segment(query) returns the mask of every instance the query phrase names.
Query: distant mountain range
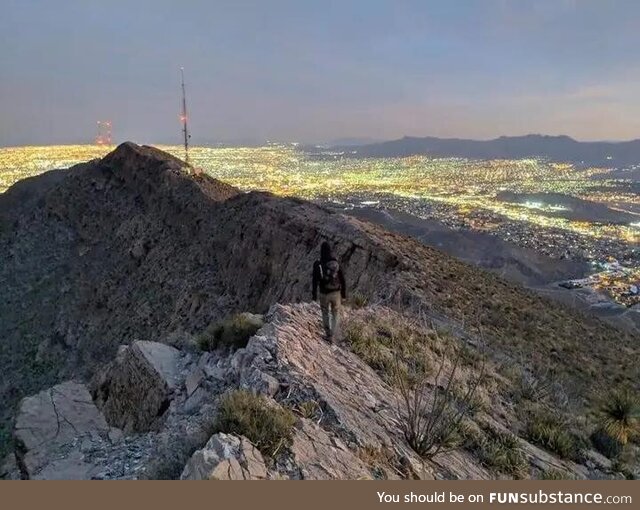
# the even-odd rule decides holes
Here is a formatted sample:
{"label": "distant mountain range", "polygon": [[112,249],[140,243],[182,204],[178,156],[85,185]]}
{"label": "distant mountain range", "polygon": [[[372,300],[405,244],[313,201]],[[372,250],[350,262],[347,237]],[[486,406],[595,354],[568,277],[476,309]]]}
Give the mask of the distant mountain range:
{"label": "distant mountain range", "polygon": [[354,147],[347,144],[333,147],[334,150],[347,152],[353,157],[401,157],[421,154],[442,157],[462,157],[478,159],[517,159],[531,157],[545,158],[555,161],[582,163],[589,165],[620,168],[640,163],[640,139],[622,142],[580,142],[566,136],[527,135],[511,137],[503,136],[496,139],[485,141],[453,138],[421,137],[404,137],[400,139]]}

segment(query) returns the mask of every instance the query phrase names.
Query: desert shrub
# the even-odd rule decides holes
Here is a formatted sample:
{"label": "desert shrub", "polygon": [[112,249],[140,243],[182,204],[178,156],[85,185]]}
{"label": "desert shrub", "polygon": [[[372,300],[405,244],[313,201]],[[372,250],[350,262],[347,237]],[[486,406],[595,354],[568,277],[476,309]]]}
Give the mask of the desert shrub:
{"label": "desert shrub", "polygon": [[516,380],[515,389],[513,397],[517,401],[524,399],[534,402],[540,402],[548,399],[553,390],[553,384],[547,379],[538,376],[526,370],[522,370],[519,376]]}
{"label": "desert shrub", "polygon": [[463,344],[459,347],[461,356],[461,364],[465,366],[479,366],[482,362],[482,355],[475,347]]}
{"label": "desert shrub", "polygon": [[517,403],[528,401],[535,404],[540,404],[560,408],[566,408],[571,400],[563,383],[564,376],[552,368],[548,360],[525,358],[521,356],[507,377],[511,380],[510,396]]}
{"label": "desert shrub", "polygon": [[374,332],[368,330],[365,323],[358,321],[351,321],[344,327],[344,338],[354,353],[386,379],[391,371],[393,363],[393,356],[391,351],[380,340]]}
{"label": "desert shrub", "polygon": [[313,400],[307,400],[299,403],[295,410],[304,418],[309,419],[315,419],[318,415],[322,415],[322,411],[321,407],[319,403]]}
{"label": "desert shrub", "polygon": [[389,448],[385,446],[378,446],[366,445],[357,449],[357,457],[365,463],[369,467],[373,474],[375,479],[388,479],[388,473],[393,473],[404,478],[405,474],[400,468],[400,462],[396,454]]}
{"label": "desert shrub", "polygon": [[558,454],[561,458],[570,459],[576,459],[579,455],[581,448],[580,439],[568,429],[568,424],[560,418],[560,416],[549,411],[538,409],[530,413],[526,423],[525,432],[528,439],[535,444],[554,453]]}
{"label": "desert shrub", "polygon": [[626,445],[629,441],[637,436],[640,430],[640,400],[636,394],[627,388],[624,388],[615,390],[608,394],[601,406],[600,413],[600,430],[622,445]]}
{"label": "desert shrub", "polygon": [[640,460],[636,452],[631,452],[629,448],[625,448],[622,454],[612,462],[611,468],[613,472],[620,473],[628,480],[634,480],[638,479],[637,471],[638,461]]}
{"label": "desert shrub", "polygon": [[549,468],[542,471],[539,477],[540,480],[572,480],[576,478],[569,473],[565,471],[559,469]]}
{"label": "desert shrub", "polygon": [[433,340],[422,330],[412,326],[402,317],[377,314],[367,318],[358,318],[347,320],[343,328],[345,340],[352,351],[371,367],[388,383],[392,385],[396,384],[398,372],[402,372],[405,377],[420,377],[430,371],[426,354],[430,347],[434,345]]}
{"label": "desert shrub", "polygon": [[246,346],[249,339],[263,326],[262,317],[247,313],[240,313],[232,316],[222,321],[211,324],[198,336],[197,341],[198,345],[202,350],[209,351],[222,347],[236,349],[241,348]]}
{"label": "desert shrub", "polygon": [[289,410],[268,401],[265,397],[253,394],[244,390],[236,390],[225,395],[221,400],[214,431],[245,436],[266,456],[275,456],[277,452],[291,444],[293,429],[296,419],[294,414]]}
{"label": "desert shrub", "polygon": [[349,303],[352,308],[358,309],[366,307],[368,303],[368,298],[360,292],[353,292],[349,297]]}
{"label": "desert shrub", "polygon": [[511,433],[499,431],[492,428],[487,428],[484,434],[474,441],[471,447],[472,451],[476,454],[483,465],[491,469],[511,475],[517,478],[522,477],[526,470],[527,466],[527,462],[517,437]]}
{"label": "desert shrub", "polygon": [[[456,385],[452,390],[458,406],[465,409],[465,414],[469,416],[474,416],[480,412],[487,410],[487,405],[480,391],[475,391],[473,394],[466,397],[466,391],[469,386]],[[473,384],[474,379],[470,380]]]}
{"label": "desert shrub", "polygon": [[433,383],[429,383],[429,378],[425,372],[414,372],[407,376],[403,366],[396,360],[396,383],[401,397],[398,407],[401,428],[408,443],[421,457],[430,458],[440,453],[459,447],[463,440],[463,421],[472,407],[473,400],[484,374],[484,364],[482,365],[479,377],[466,386],[464,393],[456,392],[457,382],[457,373],[461,357],[459,349],[449,369],[445,368],[447,358],[442,358]]}

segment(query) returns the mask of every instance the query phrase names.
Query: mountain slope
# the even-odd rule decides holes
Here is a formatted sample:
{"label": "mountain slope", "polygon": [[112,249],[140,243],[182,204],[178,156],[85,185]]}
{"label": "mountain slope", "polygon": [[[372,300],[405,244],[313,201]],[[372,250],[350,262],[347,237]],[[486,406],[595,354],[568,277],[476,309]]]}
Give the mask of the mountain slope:
{"label": "mountain slope", "polygon": [[179,332],[198,334],[211,323],[235,311],[265,312],[272,304],[310,300],[310,269],[323,239],[332,242],[346,271],[349,288],[368,297],[369,301],[428,315],[437,325],[467,337],[482,329],[496,356],[521,360],[526,364],[540,359],[571,379],[573,391],[584,399],[592,394],[596,375],[599,383],[638,382],[638,339],[558,306],[484,271],[478,270],[416,241],[296,199],[285,199],[262,193],[243,193],[206,176],[190,176],[180,161],[157,150],[126,143],[101,160],[16,185],[0,197],[0,302],[0,367],[4,375],[0,387],[4,424],[10,419],[20,398],[64,379],[90,376],[97,366],[113,358],[119,345],[138,340],[166,341]]}
{"label": "mountain slope", "polygon": [[583,277],[587,273],[588,265],[572,261],[555,260],[537,253],[533,250],[520,247],[483,232],[457,230],[453,230],[437,220],[420,218],[397,210],[360,207],[347,212],[352,216],[379,225],[388,230],[412,237],[429,246],[437,248],[458,259],[498,274],[506,279],[527,286],[542,285],[564,279]]}

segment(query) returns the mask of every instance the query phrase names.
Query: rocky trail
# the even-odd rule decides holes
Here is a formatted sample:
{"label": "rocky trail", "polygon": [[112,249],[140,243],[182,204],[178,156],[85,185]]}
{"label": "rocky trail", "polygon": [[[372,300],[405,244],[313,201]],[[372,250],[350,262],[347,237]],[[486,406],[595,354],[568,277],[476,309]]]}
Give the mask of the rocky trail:
{"label": "rocky trail", "polygon": [[[184,338],[182,350],[160,343],[141,341],[121,347],[115,360],[99,372],[88,385],[69,380],[22,400],[15,424],[16,463],[7,476],[34,479],[68,478],[95,479],[183,478],[188,479],[334,479],[407,478],[435,479],[452,478],[494,478],[494,474],[463,449],[426,461],[415,455],[404,439],[398,422],[402,417],[397,394],[369,365],[345,347],[332,346],[322,340],[317,304],[274,305],[265,317],[265,325],[250,339],[246,347],[235,351],[199,352],[190,338]],[[212,431],[220,397],[236,387],[260,394],[280,405],[298,411],[308,403],[314,404],[312,413],[297,414],[291,445],[268,460],[246,437]],[[538,468],[559,467],[579,478],[605,473],[606,458],[591,469],[557,458],[523,441],[530,465]],[[362,452],[385,452],[380,461]]]}

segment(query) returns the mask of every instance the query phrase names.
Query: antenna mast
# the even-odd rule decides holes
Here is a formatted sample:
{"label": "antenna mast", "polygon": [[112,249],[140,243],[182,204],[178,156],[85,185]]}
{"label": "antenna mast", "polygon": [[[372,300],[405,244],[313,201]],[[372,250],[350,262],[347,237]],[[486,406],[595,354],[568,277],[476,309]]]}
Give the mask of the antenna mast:
{"label": "antenna mast", "polygon": [[185,161],[188,165],[189,161],[189,156],[188,152],[189,146],[189,141],[190,135],[188,131],[187,116],[186,93],[185,89],[184,76],[184,69],[185,68],[181,67],[181,76],[182,98],[182,109],[181,120],[183,127],[184,142],[185,154]]}

